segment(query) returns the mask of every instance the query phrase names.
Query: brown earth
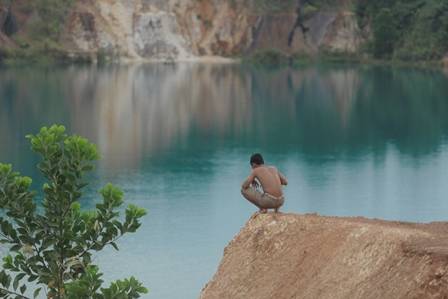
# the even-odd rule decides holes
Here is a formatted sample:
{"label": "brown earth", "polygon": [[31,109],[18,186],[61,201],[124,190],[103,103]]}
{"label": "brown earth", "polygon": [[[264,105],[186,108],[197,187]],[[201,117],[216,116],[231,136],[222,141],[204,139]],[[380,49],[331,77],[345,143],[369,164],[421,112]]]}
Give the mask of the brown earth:
{"label": "brown earth", "polygon": [[7,36],[1,32],[0,33],[0,48],[6,48],[13,47],[15,46],[13,42]]}
{"label": "brown earth", "polygon": [[243,299],[322,298],[375,298],[448,298],[448,223],[417,224],[355,218],[322,217],[317,215],[271,214],[255,214],[225,249],[223,258],[217,272],[201,292],[200,299]]}
{"label": "brown earth", "polygon": [[[292,1],[280,11],[261,9],[255,1],[229,0],[137,0],[133,1],[117,0],[75,0],[63,26],[63,32],[58,42],[61,48],[71,55],[103,53],[115,57],[120,57],[132,60],[186,60],[206,56],[232,57],[250,54],[256,51],[276,49],[289,55],[307,53],[315,55],[322,50],[329,52],[355,53],[363,41],[361,32],[349,5],[352,0],[335,0],[335,5],[317,11],[303,21],[310,30],[306,35],[295,26],[299,18],[297,12],[298,4]],[[32,30],[39,19],[38,15],[29,4],[29,0],[16,0],[11,7],[12,14],[17,21],[18,31],[9,37],[2,34],[2,25],[8,9],[0,4],[0,48],[16,39],[30,43],[35,42]]]}

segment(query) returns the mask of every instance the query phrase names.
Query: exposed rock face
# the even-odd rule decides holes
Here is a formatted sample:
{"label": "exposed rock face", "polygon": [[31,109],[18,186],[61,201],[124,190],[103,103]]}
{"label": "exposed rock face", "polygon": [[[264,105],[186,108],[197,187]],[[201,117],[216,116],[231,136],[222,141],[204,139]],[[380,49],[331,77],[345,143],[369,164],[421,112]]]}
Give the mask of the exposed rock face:
{"label": "exposed rock face", "polygon": [[5,7],[0,6],[0,31],[3,32],[4,32],[4,29],[6,22],[8,14],[8,9]]}
{"label": "exposed rock face", "polygon": [[323,36],[318,46],[322,47],[331,52],[353,53],[357,52],[359,48],[364,41],[359,29],[357,22],[356,17],[354,13],[345,11],[339,11],[331,22],[331,26],[328,27]]}
{"label": "exposed rock face", "polygon": [[[133,60],[189,60],[204,56],[219,56],[228,57],[239,56],[266,49],[277,49],[287,54],[303,53],[318,54],[321,50],[353,53],[357,51],[364,40],[350,7],[351,0],[338,0],[330,7],[321,8],[302,20],[299,7],[303,1],[291,2],[279,11],[259,8],[259,1],[227,0],[77,0],[68,16],[60,42],[67,52],[90,54],[104,53],[110,56],[123,57]],[[8,35],[23,34],[29,39],[29,33],[37,16],[31,7],[22,0],[14,1],[11,10],[0,6],[0,21],[1,47],[5,45]],[[299,20],[309,29],[306,33],[297,26]]]}
{"label": "exposed rock face", "polygon": [[65,41],[68,48],[80,51],[91,52],[104,51],[131,58],[184,60],[205,55],[228,56],[246,54],[256,50],[276,48],[286,53],[309,52],[316,53],[323,48],[331,51],[356,52],[361,42],[361,35],[354,16],[345,5],[335,6],[329,10],[316,12],[305,24],[311,29],[306,35],[300,30],[294,30],[291,44],[287,43],[298,17],[294,6],[282,12],[259,11],[251,1],[185,0],[166,0],[79,0],[68,20]]}
{"label": "exposed rock face", "polygon": [[78,2],[69,19],[65,38],[69,48],[80,51],[90,52],[103,51],[110,54],[132,58],[155,59],[164,59],[168,58],[179,59],[186,59],[192,56],[190,47],[185,38],[179,33],[179,26],[174,13],[168,10],[163,10],[166,6],[164,2],[149,1],[154,2],[154,6],[144,1],[106,1],[84,0]]}
{"label": "exposed rock face", "polygon": [[447,68],[448,66],[448,52],[444,57],[442,61],[444,67]]}
{"label": "exposed rock face", "polygon": [[[18,46],[12,37],[17,34],[21,33],[31,14],[32,9],[23,9],[24,5],[23,1],[17,0],[19,1],[11,1],[11,3],[4,2],[2,6],[0,3],[0,51],[10,48],[15,48]],[[29,7],[29,4],[26,5]]]}
{"label": "exposed rock face", "polygon": [[5,32],[8,16],[8,9],[7,11],[6,7],[1,7],[0,5],[0,49],[3,48],[5,48],[11,45],[12,43],[6,34],[6,32]]}
{"label": "exposed rock face", "polygon": [[200,299],[277,298],[327,298],[331,299],[344,298],[448,298],[448,223],[417,224],[390,222],[357,218],[344,218],[322,217],[314,215],[268,214],[253,216],[246,225],[225,249],[224,256],[217,272],[201,293]]}
{"label": "exposed rock face", "polygon": [[190,54],[190,49],[188,49],[186,42],[179,33],[178,26],[174,15],[164,12],[137,15],[134,19],[134,44],[137,54],[142,57],[149,58],[164,58],[164,56],[175,57],[188,58]]}

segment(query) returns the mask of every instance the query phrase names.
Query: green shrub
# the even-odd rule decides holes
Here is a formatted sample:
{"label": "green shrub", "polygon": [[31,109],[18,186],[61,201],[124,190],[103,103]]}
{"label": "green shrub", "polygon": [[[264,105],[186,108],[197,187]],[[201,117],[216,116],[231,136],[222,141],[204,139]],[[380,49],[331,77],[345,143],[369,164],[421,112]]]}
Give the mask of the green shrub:
{"label": "green shrub", "polygon": [[243,60],[248,63],[255,64],[271,66],[275,66],[288,65],[290,61],[290,57],[286,54],[276,49],[267,49],[265,50],[260,50],[255,52],[249,56],[245,57]]}
{"label": "green shrub", "polygon": [[323,49],[324,50],[321,50],[319,54],[318,59],[323,62],[338,63],[354,63],[359,62],[361,61],[361,57],[356,53],[349,53],[341,51],[337,51],[331,50],[331,51]]}
{"label": "green shrub", "polygon": [[293,54],[292,54],[290,58],[290,65],[294,67],[298,67],[310,64],[311,63],[315,62],[315,57],[314,57],[309,54],[305,52],[298,52]]}
{"label": "green shrub", "polygon": [[33,33],[38,36],[47,38],[56,41],[58,40],[63,29],[65,22],[67,16],[71,8],[74,3],[74,0],[34,0],[33,3],[35,9],[37,13],[40,18],[33,26]]}
{"label": "green shrub", "polygon": [[420,61],[437,60],[443,57],[448,51],[448,1],[432,0],[378,0],[374,1],[366,0],[357,0],[355,10],[359,24],[362,28],[370,25],[373,33],[373,35],[370,48],[374,57],[385,59],[396,59],[410,61]]}
{"label": "green shrub", "polygon": [[43,160],[37,165],[47,182],[43,186],[43,199],[38,207],[35,201],[36,192],[30,190],[32,180],[13,171],[11,165],[0,164],[0,211],[0,244],[7,244],[10,254],[3,259],[3,266],[0,272],[0,298],[31,298],[26,292],[29,283],[33,283],[34,291],[33,298],[37,297],[40,291],[45,290],[46,298],[59,299],[82,299],[137,298],[148,291],[136,279],[132,278],[112,283],[109,288],[102,288],[101,274],[98,269],[92,262],[92,254],[110,246],[118,250],[116,242],[123,235],[135,232],[141,225],[140,219],[146,214],[144,209],[131,205],[126,208],[124,221],[120,221],[120,209],[123,204],[123,191],[108,183],[100,192],[103,200],[96,205],[96,211],[81,211],[80,200],[83,188],[87,185],[85,174],[93,169],[93,162],[99,158],[95,145],[82,137],[66,135],[64,127],[55,125],[49,128],[43,127],[37,135],[26,136],[30,141],[32,150],[40,155]]}
{"label": "green shrub", "polygon": [[394,43],[396,39],[397,35],[397,25],[395,21],[394,17],[390,9],[382,8],[377,15],[373,18],[373,42],[372,46],[373,54],[376,58],[389,58],[392,56],[394,49]]}

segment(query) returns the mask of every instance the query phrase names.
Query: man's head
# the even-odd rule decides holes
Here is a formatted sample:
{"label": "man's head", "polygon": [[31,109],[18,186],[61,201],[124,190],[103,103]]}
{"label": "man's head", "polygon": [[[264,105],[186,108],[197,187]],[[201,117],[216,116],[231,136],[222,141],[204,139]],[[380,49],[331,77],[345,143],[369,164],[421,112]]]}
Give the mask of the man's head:
{"label": "man's head", "polygon": [[252,155],[250,159],[250,163],[252,168],[263,165],[264,164],[264,160],[261,154],[260,153],[256,153]]}

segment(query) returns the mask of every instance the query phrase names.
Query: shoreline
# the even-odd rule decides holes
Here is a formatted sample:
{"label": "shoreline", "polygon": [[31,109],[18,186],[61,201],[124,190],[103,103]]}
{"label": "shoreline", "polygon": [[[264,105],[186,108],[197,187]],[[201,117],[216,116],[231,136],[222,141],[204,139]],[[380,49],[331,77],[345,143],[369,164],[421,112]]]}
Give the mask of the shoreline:
{"label": "shoreline", "polygon": [[[197,56],[185,57],[177,59],[168,59],[158,58],[154,59],[136,58],[122,57],[111,63],[124,64],[122,65],[135,64],[149,64],[153,63],[158,64],[167,64],[167,65],[179,63],[199,63],[222,64],[236,64],[241,63],[241,58],[231,58],[227,57],[210,55],[204,56]],[[91,62],[95,65],[96,63]]]}
{"label": "shoreline", "polygon": [[371,58],[361,58],[358,56],[351,57],[347,55],[322,55],[314,58],[306,57],[293,57],[288,55],[284,55],[279,63],[270,63],[262,60],[253,60],[250,56],[234,57],[228,57],[212,55],[183,57],[175,59],[165,59],[161,58],[153,59],[148,59],[137,57],[114,57],[110,56],[102,57],[95,53],[56,52],[56,54],[42,55],[16,56],[5,53],[0,53],[0,67],[34,66],[77,65],[133,65],[158,64],[175,65],[179,63],[229,64],[243,64],[255,66],[263,66],[281,68],[287,67],[294,68],[324,64],[345,65],[349,64],[367,66],[382,66],[387,67],[410,68],[433,70],[448,71],[448,58],[435,61],[428,61],[412,62],[396,60],[383,60]]}

